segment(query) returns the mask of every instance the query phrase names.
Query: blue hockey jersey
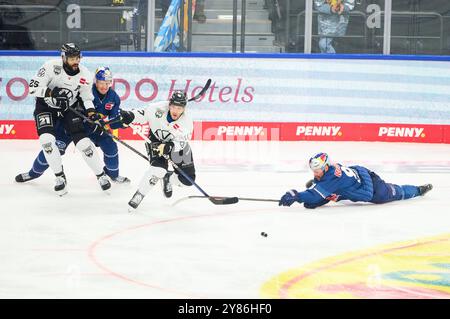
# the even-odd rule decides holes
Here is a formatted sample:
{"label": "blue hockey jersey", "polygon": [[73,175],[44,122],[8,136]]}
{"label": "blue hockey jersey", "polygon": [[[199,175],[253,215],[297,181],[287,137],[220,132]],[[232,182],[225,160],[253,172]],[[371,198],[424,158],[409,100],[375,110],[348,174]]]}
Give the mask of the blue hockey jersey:
{"label": "blue hockey jersey", "polygon": [[333,201],[348,200],[355,202],[360,201],[367,202],[372,200],[374,191],[372,179],[369,174],[369,170],[361,166],[354,166],[346,167],[339,164],[334,164],[327,170],[320,180],[314,179],[315,185],[303,192],[299,192],[297,195],[297,201],[303,203],[306,208],[314,208],[326,204],[331,200]]}
{"label": "blue hockey jersey", "polygon": [[[96,88],[94,83],[92,90],[94,97],[93,105],[95,105],[96,111],[102,115],[106,120],[106,117],[109,122],[113,120],[120,116],[120,102],[121,104],[120,98],[115,91],[111,87],[108,91],[105,96],[102,97]],[[110,125],[110,127],[113,129],[121,128],[122,126],[121,122],[118,122]]]}

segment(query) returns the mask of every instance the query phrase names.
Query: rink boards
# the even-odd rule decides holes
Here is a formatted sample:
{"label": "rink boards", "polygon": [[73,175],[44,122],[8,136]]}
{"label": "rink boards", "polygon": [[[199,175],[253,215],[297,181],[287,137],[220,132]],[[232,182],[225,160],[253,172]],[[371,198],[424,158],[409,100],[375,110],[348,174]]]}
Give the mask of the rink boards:
{"label": "rink boards", "polygon": [[[303,140],[326,141],[375,141],[449,143],[450,128],[450,59],[443,57],[415,57],[343,55],[303,55],[281,54],[274,55],[234,54],[162,54],[123,52],[85,52],[81,63],[92,72],[99,66],[110,66],[114,76],[114,88],[120,97],[122,109],[144,108],[148,103],[167,99],[175,89],[186,90],[188,97],[195,96],[202,88],[209,77],[213,80],[211,86],[204,96],[188,105],[188,111],[195,122],[194,140],[269,140],[290,141]],[[36,137],[33,121],[34,99],[28,95],[28,82],[36,73],[43,63],[51,59],[60,59],[57,52],[0,51],[0,139],[32,139]],[[137,135],[130,131],[121,131],[120,136],[125,139],[135,139]]]}
{"label": "rink boards", "polygon": [[[303,140],[310,141],[372,141],[395,142],[434,143],[450,143],[450,125],[435,125],[368,123],[292,123],[258,122],[194,122],[193,139],[209,141],[215,140],[226,141],[299,141]],[[34,121],[30,120],[22,121],[0,121],[0,139],[36,139],[37,137]],[[141,140],[137,132],[130,129],[118,130],[118,137],[124,140]],[[148,134],[149,130],[149,125],[136,125],[136,129]]]}

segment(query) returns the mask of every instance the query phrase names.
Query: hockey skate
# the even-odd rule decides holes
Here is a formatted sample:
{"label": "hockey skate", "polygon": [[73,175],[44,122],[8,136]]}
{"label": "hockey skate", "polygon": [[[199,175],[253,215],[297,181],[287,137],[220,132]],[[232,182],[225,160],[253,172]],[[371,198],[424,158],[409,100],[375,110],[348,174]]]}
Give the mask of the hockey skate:
{"label": "hockey skate", "polygon": [[167,172],[162,180],[162,186],[163,192],[166,198],[170,198],[172,195],[172,186],[170,182],[170,178],[173,173],[174,172]]}
{"label": "hockey skate", "polygon": [[132,198],[128,203],[128,204],[130,207],[128,209],[129,212],[132,212],[137,209],[137,208],[143,199],[144,197],[145,196],[138,191],[136,191]]}
{"label": "hockey skate", "polygon": [[27,173],[23,173],[18,175],[15,177],[15,181],[19,183],[23,183],[37,178],[41,176],[39,175],[35,176],[31,176],[27,171]]}
{"label": "hockey skate", "polygon": [[424,196],[425,194],[431,190],[432,190],[433,186],[432,184],[424,184],[426,185],[418,186],[419,190],[419,194],[420,196]]}
{"label": "hockey skate", "polygon": [[104,191],[108,190],[111,186],[111,184],[108,179],[106,174],[103,171],[103,173],[97,176],[98,181],[103,191]]}
{"label": "hockey skate", "polygon": [[131,182],[129,178],[122,176],[118,176],[115,178],[110,177],[113,182],[119,184],[129,184]]}
{"label": "hockey skate", "polygon": [[64,173],[63,172],[56,175],[56,184],[54,188],[54,189],[59,196],[63,196],[63,195],[67,194],[67,189],[66,187],[67,183],[66,178]]}

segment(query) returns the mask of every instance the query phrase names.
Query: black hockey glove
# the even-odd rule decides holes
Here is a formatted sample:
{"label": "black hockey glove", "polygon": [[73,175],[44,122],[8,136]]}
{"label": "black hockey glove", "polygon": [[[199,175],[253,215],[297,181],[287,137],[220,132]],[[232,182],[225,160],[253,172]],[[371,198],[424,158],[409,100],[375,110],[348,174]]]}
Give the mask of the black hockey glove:
{"label": "black hockey glove", "polygon": [[171,152],[174,146],[174,142],[170,142],[164,143],[156,142],[149,145],[147,142],[146,145],[147,151],[151,159],[155,159],[160,157],[164,155],[170,155]]}
{"label": "black hockey glove", "polygon": [[166,142],[168,143],[163,143],[158,146],[157,149],[159,156],[167,155],[171,155],[170,154],[174,146],[174,143],[172,142]]}
{"label": "black hockey glove", "polygon": [[67,110],[69,106],[69,103],[68,90],[56,87],[51,90],[50,95],[51,98],[54,105],[63,112]]}
{"label": "black hockey glove", "polygon": [[126,111],[121,109],[120,112],[121,119],[123,124],[128,125],[134,121],[135,117],[134,113],[129,111]]}
{"label": "black hockey glove", "polygon": [[104,130],[103,128],[105,124],[105,123],[102,118],[101,115],[96,112],[91,112],[93,113],[88,113],[88,118],[96,123],[90,125],[92,125],[92,132],[101,136],[104,134]]}

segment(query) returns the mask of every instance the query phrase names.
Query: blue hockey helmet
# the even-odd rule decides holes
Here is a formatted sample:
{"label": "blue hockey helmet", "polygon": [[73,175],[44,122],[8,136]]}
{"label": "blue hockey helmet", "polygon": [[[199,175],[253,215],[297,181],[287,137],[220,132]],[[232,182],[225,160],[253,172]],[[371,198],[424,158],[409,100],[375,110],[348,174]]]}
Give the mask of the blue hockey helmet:
{"label": "blue hockey helmet", "polygon": [[99,81],[111,81],[112,83],[113,78],[111,70],[108,67],[103,66],[98,68],[97,69],[95,72],[95,79]]}
{"label": "blue hockey helmet", "polygon": [[309,163],[310,169],[314,171],[320,170],[324,171],[326,168],[326,167],[330,165],[329,157],[328,154],[324,153],[319,153],[314,156],[310,158]]}

